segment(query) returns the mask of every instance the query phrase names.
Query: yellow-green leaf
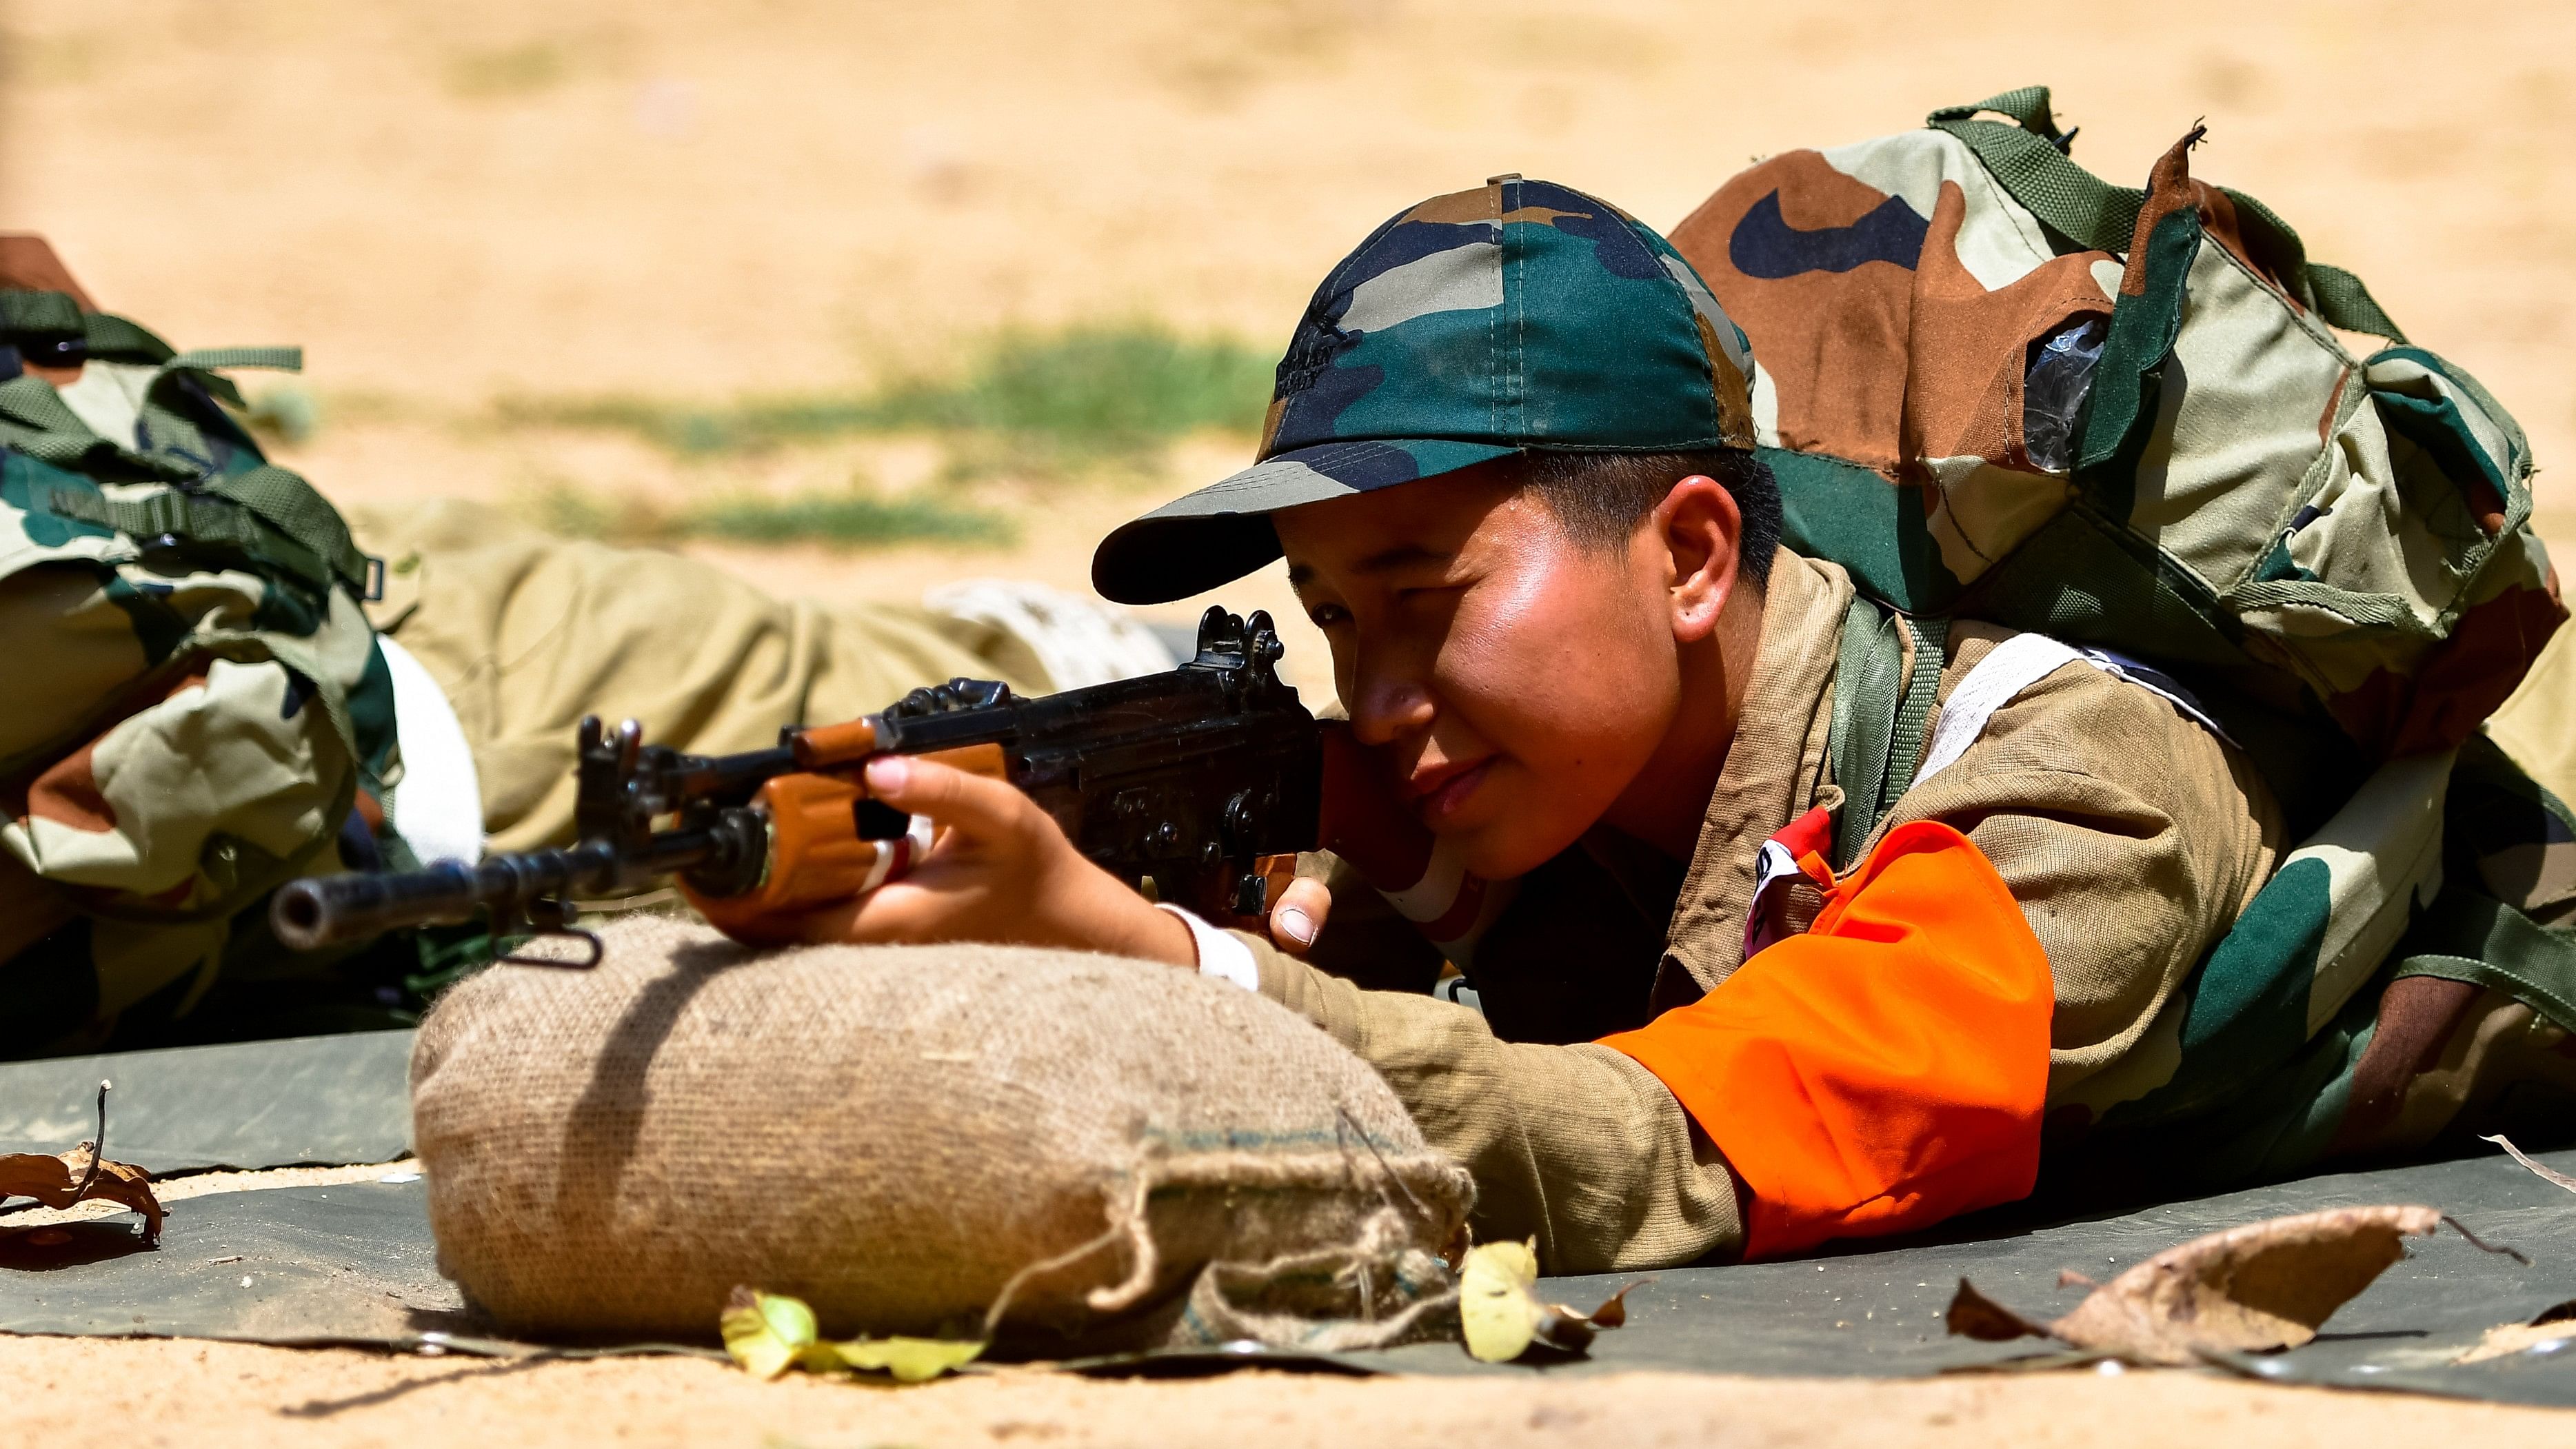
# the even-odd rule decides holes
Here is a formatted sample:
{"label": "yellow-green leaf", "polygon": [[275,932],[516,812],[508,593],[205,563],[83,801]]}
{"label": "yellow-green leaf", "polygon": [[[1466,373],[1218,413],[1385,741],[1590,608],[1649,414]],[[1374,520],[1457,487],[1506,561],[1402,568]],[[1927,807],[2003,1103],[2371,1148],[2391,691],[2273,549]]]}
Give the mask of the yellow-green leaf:
{"label": "yellow-green leaf", "polygon": [[720,1332],[729,1354],[743,1369],[762,1379],[775,1379],[794,1366],[823,1371],[838,1367],[839,1358],[830,1345],[818,1342],[818,1324],[809,1306],[792,1296],[769,1294],[738,1285],[720,1317]]}
{"label": "yellow-green leaf", "polygon": [[981,1341],[943,1340],[895,1336],[882,1339],[856,1339],[832,1345],[840,1361],[851,1369],[888,1372],[897,1381],[910,1383],[932,1380],[977,1358],[987,1345]]}
{"label": "yellow-green leaf", "polygon": [[1537,1271],[1533,1240],[1526,1242],[1503,1242],[1478,1245],[1469,1250],[1461,1271],[1461,1311],[1467,1349],[1473,1357],[1486,1362],[1509,1362],[1526,1351],[1538,1329],[1543,1312],[1534,1294]]}

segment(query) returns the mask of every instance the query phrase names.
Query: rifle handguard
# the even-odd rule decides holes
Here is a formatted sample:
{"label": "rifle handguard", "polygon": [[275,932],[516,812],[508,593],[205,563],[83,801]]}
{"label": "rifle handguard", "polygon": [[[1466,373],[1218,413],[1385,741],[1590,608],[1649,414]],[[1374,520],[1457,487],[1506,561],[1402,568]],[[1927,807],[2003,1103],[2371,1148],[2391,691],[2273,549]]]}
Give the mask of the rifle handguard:
{"label": "rifle handguard", "polygon": [[[915,846],[911,836],[875,841],[862,836],[859,807],[868,797],[861,772],[873,751],[874,730],[865,719],[831,727],[846,747],[866,747],[853,758],[828,746],[811,754],[836,766],[830,773],[796,772],[770,778],[754,795],[751,808],[767,821],[767,857],[757,886],[736,895],[705,894],[684,878],[680,886],[691,904],[722,931],[745,940],[795,939],[800,919],[814,910],[849,900],[904,873],[912,863]],[[998,746],[986,745],[923,754],[920,758],[989,778],[1006,779],[1004,754]],[[819,730],[799,734],[795,748],[800,764],[809,757],[804,741]]]}

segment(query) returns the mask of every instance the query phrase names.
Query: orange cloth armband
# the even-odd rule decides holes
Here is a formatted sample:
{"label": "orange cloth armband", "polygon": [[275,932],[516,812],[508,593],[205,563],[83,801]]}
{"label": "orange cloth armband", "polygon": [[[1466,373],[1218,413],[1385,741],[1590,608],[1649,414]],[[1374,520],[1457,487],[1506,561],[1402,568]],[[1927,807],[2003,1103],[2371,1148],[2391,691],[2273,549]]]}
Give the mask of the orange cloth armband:
{"label": "orange cloth armband", "polygon": [[2054,1002],[2053,978],[2044,951],[1993,865],[1956,829],[1921,820],[1896,827],[1859,868],[1833,885],[1812,928],[1761,950],[1703,999],[1603,1041],[1656,1074],[1711,1139],[1752,1192],[1744,1212],[1747,1259],[1790,1254],[1833,1238],[1899,1233],[2027,1195],[2036,1181]]}

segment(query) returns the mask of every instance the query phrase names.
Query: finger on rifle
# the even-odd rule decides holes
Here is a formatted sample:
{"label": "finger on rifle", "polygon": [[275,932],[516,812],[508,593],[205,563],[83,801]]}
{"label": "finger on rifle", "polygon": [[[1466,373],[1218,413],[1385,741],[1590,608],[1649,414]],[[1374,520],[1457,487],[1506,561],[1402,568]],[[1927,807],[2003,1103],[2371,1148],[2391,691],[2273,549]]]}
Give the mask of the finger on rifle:
{"label": "finger on rifle", "polygon": [[1292,955],[1301,955],[1312,946],[1324,928],[1331,906],[1330,892],[1321,881],[1302,877],[1290,882],[1269,914],[1270,935],[1280,948]]}
{"label": "finger on rifle", "polygon": [[869,795],[893,808],[930,817],[941,826],[964,829],[970,838],[1000,834],[1017,824],[1030,806],[1026,796],[1005,781],[974,775],[937,762],[890,754],[870,761],[864,774]]}

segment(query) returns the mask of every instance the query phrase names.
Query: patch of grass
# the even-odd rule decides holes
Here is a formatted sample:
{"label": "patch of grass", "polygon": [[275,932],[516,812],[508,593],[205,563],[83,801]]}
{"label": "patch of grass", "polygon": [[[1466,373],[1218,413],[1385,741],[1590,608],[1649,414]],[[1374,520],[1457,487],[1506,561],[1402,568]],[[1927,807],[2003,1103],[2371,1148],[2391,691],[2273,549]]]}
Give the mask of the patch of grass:
{"label": "patch of grass", "polygon": [[263,439],[293,445],[309,442],[320,425],[321,409],[313,393],[299,382],[284,381],[257,388],[250,393],[243,421]]}
{"label": "patch of grass", "polygon": [[710,454],[766,448],[853,434],[933,431],[950,439],[953,473],[982,474],[1006,468],[1055,473],[1102,462],[1147,462],[1170,440],[1204,428],[1257,431],[1271,389],[1272,365],[1268,356],[1224,337],[1186,338],[1154,324],[1082,326],[1051,333],[1007,332],[987,343],[956,378],[903,378],[864,395],[754,400],[715,410],[688,410],[628,397],[503,403],[504,423],[624,432],[682,454]]}
{"label": "patch of grass", "polygon": [[565,79],[570,68],[563,48],[549,43],[537,42],[514,46],[466,51],[449,57],[443,78],[450,94],[472,99],[491,99],[533,94],[551,88]]}
{"label": "patch of grass", "polygon": [[633,501],[615,501],[578,487],[558,485],[536,495],[532,508],[537,522],[559,535],[627,543],[665,543],[696,536],[751,543],[819,542],[853,549],[920,541],[1004,544],[1016,539],[1015,523],[1003,514],[916,495],[885,498],[856,486],[846,490],[812,490],[783,497],[739,495],[672,511]]}
{"label": "patch of grass", "polygon": [[872,402],[880,426],[963,429],[1049,437],[1071,444],[1116,446],[1159,441],[1205,428],[1257,429],[1272,386],[1272,359],[1228,338],[1186,339],[1154,326],[1076,328],[1052,335],[1006,334],[990,346],[963,380],[949,383],[909,381],[888,389]]}
{"label": "patch of grass", "polygon": [[678,532],[755,543],[814,541],[854,548],[926,540],[1007,544],[1017,535],[1014,524],[1002,514],[915,497],[887,499],[856,493],[808,493],[781,499],[749,498],[714,503],[689,510],[673,521]]}
{"label": "patch of grass", "polygon": [[548,487],[534,497],[532,511],[537,523],[551,532],[571,538],[641,541],[667,532],[660,516],[630,509],[622,510],[588,491],[567,484]]}

